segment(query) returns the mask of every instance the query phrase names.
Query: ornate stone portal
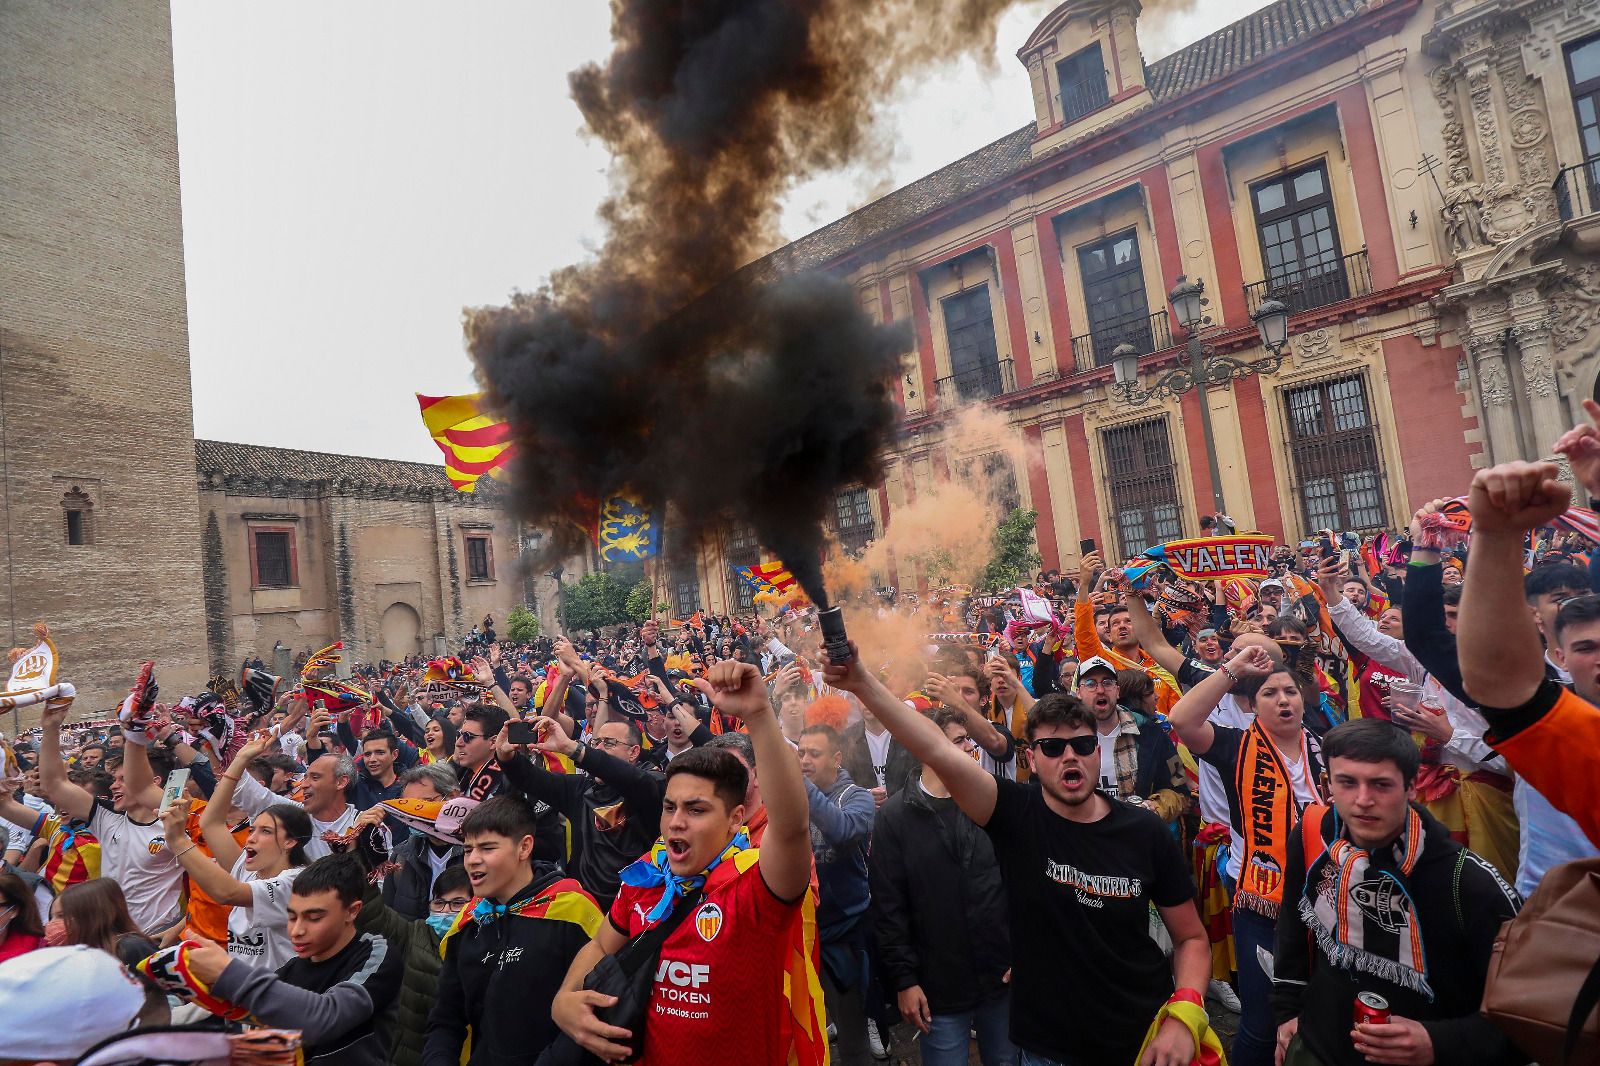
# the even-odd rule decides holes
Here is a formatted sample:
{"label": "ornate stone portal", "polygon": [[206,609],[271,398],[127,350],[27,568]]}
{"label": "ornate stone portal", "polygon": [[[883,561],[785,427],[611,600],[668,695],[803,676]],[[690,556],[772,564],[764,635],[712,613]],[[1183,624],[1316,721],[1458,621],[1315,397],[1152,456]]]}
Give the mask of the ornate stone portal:
{"label": "ornate stone portal", "polygon": [[1457,280],[1435,302],[1467,354],[1484,430],[1488,462],[1540,456],[1581,412],[1581,399],[1595,395],[1600,369],[1600,267],[1584,249],[1600,245],[1600,214],[1562,219],[1554,185],[1563,163],[1580,159],[1563,49],[1600,31],[1600,9],[1579,0],[1457,0],[1440,4],[1432,29],[1423,37],[1424,52],[1436,62],[1428,77],[1442,121],[1438,131],[1443,155],[1432,162],[1445,234],[1456,260]]}

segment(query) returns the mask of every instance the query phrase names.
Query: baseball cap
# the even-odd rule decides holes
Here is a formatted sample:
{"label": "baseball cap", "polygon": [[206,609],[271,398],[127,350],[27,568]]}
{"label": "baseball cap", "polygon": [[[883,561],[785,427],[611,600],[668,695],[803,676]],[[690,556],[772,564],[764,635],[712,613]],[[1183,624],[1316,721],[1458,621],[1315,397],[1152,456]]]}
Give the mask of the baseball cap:
{"label": "baseball cap", "polygon": [[1107,659],[1101,656],[1092,656],[1081,662],[1076,672],[1076,679],[1081,680],[1088,673],[1096,669],[1102,669],[1110,672],[1114,677],[1117,673],[1117,668]]}
{"label": "baseball cap", "polygon": [[1260,583],[1259,587],[1264,590],[1269,587],[1274,587],[1282,590],[1284,586],[1283,582],[1277,578],[1270,577]]}
{"label": "baseball cap", "polygon": [[144,986],[109,953],[83,945],[41,948],[0,963],[0,1017],[5,1018],[5,1057],[26,1060],[73,1060],[100,1041],[133,1028],[145,1001]]}

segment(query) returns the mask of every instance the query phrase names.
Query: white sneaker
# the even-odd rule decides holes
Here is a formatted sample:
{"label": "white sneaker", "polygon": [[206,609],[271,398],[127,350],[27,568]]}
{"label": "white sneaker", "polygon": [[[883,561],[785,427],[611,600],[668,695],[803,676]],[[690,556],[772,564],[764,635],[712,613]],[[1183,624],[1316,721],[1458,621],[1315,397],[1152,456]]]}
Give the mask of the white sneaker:
{"label": "white sneaker", "polygon": [[889,1059],[889,1053],[884,1040],[879,1032],[878,1026],[874,1019],[868,1018],[866,1024],[870,1050],[874,1059],[882,1061]]}
{"label": "white sneaker", "polygon": [[1241,1009],[1241,1004],[1237,995],[1229,983],[1219,979],[1212,979],[1208,985],[1207,997],[1214,1000],[1230,1012],[1239,1013]]}

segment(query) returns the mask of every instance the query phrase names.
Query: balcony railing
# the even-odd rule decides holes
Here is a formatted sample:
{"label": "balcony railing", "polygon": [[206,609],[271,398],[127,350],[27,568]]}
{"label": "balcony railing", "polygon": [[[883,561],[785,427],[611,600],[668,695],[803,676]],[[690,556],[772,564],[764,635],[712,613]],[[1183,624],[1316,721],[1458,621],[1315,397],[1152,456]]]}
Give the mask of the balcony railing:
{"label": "balcony railing", "polygon": [[1291,316],[1354,297],[1369,295],[1371,291],[1371,277],[1366,248],[1345,256],[1337,263],[1309,270],[1288,272],[1276,278],[1244,286],[1248,311],[1253,312],[1267,299],[1277,300],[1288,306]]}
{"label": "balcony railing", "polygon": [[1062,106],[1064,121],[1069,123],[1107,105],[1110,101],[1105,78],[1105,71],[1062,86],[1059,98]]}
{"label": "balcony railing", "polygon": [[1008,357],[936,380],[936,388],[941,406],[952,407],[968,402],[992,398],[1015,390],[1014,363],[1013,358]]}
{"label": "balcony railing", "polygon": [[1587,162],[1563,168],[1552,185],[1560,219],[1567,221],[1600,211],[1600,159],[1592,159]]}
{"label": "balcony railing", "polygon": [[1142,356],[1172,347],[1173,343],[1168,321],[1168,311],[1163,308],[1145,318],[1104,326],[1089,333],[1073,337],[1071,342],[1075,368],[1080,373],[1111,364],[1114,350],[1124,342],[1133,345]]}

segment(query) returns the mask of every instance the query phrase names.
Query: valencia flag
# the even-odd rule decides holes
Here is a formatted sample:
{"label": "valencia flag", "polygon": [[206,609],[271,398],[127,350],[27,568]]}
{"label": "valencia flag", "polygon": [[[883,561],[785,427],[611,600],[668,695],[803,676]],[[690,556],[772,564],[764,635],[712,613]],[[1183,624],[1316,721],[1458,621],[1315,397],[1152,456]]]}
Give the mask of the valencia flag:
{"label": "valencia flag", "polygon": [[430,435],[444,454],[446,476],[458,491],[473,492],[479,477],[486,475],[503,479],[505,470],[515,451],[509,423],[482,411],[483,394],[435,397],[417,394],[422,418]]}

